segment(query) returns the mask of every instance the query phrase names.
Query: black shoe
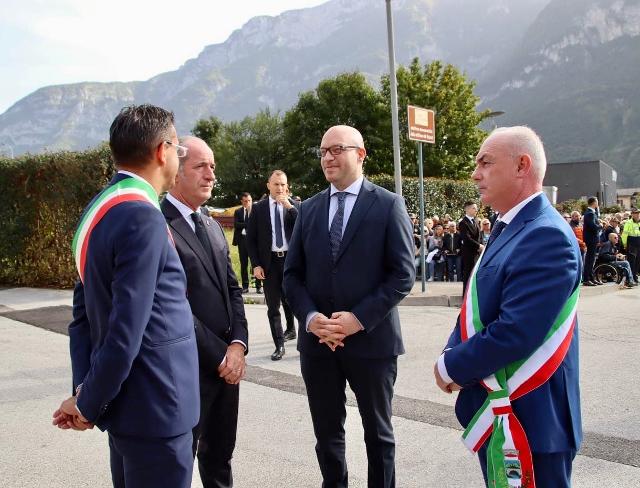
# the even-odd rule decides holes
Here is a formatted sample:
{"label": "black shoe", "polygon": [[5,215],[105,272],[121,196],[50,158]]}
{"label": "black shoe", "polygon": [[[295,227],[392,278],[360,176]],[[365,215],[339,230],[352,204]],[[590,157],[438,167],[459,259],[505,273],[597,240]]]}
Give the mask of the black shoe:
{"label": "black shoe", "polygon": [[285,353],[285,349],[284,346],[279,346],[279,348],[278,346],[272,355],[271,356],[271,360],[273,361],[281,360]]}
{"label": "black shoe", "polygon": [[292,329],[287,329],[284,334],[284,340],[287,341],[293,340],[297,338],[296,332],[294,328],[290,328]]}
{"label": "black shoe", "polygon": [[246,288],[242,288],[242,294],[246,294],[250,292],[249,291],[248,287],[244,287]]}
{"label": "black shoe", "polygon": [[597,286],[594,282],[588,281],[586,281],[582,283],[584,287],[585,286]]}
{"label": "black shoe", "polygon": [[256,290],[256,294],[261,294],[263,293],[261,288],[257,288]]}

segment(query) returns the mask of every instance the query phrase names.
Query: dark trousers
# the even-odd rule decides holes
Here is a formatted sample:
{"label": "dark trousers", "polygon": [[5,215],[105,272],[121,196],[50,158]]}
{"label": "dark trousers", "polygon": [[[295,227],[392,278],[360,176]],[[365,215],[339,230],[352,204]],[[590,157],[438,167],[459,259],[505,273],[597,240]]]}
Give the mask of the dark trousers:
{"label": "dark trousers", "polygon": [[163,486],[175,488],[187,488],[191,486],[193,467],[193,459],[191,451],[192,439],[192,433],[190,431],[179,436],[168,438],[147,438],[120,436],[109,433],[110,460],[113,488],[155,488]]}
{"label": "dark trousers", "polygon": [[218,376],[217,372],[207,372],[206,376],[201,370],[200,379],[201,412],[199,423],[193,430],[193,437],[192,452],[194,457],[197,451],[199,472],[204,488],[229,488],[233,486],[231,462],[236,442],[239,396],[239,385],[230,385]]}
{"label": "dark trousers", "polygon": [[304,354],[300,355],[301,369],[306,388],[316,441],[316,453],[323,479],[322,488],[343,488],[348,486],[348,473],[345,456],[345,440],[346,398],[345,389],[347,380],[356,397],[363,426],[368,462],[368,488],[386,488],[395,487],[395,442],[391,420],[393,390],[397,372],[397,357],[381,359],[366,359],[345,357],[341,352],[336,352],[327,357],[314,357]]}
{"label": "dark trousers", "polygon": [[[572,463],[576,454],[576,450],[569,451],[554,453],[532,453],[532,458],[534,469],[535,482],[537,487],[546,488],[571,488]],[[486,486],[488,486],[487,473],[486,443],[478,452],[478,456]]]}
{"label": "dark trousers", "polygon": [[627,244],[628,260],[631,266],[631,271],[634,277],[639,275],[640,269],[640,237],[631,236],[627,238]]}
{"label": "dark trousers", "polygon": [[462,276],[463,288],[463,294],[466,289],[468,280],[474,267],[478,256],[475,251],[467,252],[463,251],[461,257]]}
{"label": "dark trousers", "polygon": [[454,275],[455,273],[458,282],[462,281],[461,268],[461,260],[460,256],[446,255],[447,277],[447,281],[451,282],[454,281]]}
{"label": "dark trousers", "polygon": [[280,310],[281,303],[284,310],[287,331],[295,328],[293,313],[285,299],[282,286],[285,257],[278,257],[273,253],[269,269],[265,277],[264,284],[264,292],[268,310],[267,313],[273,340],[276,347],[284,345],[283,331]]}
{"label": "dark trousers", "polygon": [[594,274],[594,268],[596,257],[596,243],[587,243],[587,249],[584,262],[583,281],[592,281],[595,279]]}
{"label": "dark trousers", "polygon": [[249,287],[249,258],[247,246],[246,241],[246,237],[243,236],[238,239],[238,244],[237,244],[239,256],[241,276],[242,288],[245,289]]}

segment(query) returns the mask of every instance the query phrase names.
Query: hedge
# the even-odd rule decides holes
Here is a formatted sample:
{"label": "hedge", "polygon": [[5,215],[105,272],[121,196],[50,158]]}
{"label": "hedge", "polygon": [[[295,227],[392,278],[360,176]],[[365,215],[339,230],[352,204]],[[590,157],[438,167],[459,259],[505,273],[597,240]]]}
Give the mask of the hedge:
{"label": "hedge", "polygon": [[[77,277],[73,261],[70,245],[78,221],[82,211],[89,202],[107,183],[115,171],[107,145],[83,152],[61,152],[22,156],[14,159],[0,158],[0,263],[0,284],[12,286],[49,287],[72,287]],[[425,182],[425,216],[449,214],[455,218],[462,216],[462,204],[467,200],[477,200],[478,194],[472,182],[427,178]],[[409,211],[418,213],[418,199],[419,187],[417,178],[408,177],[403,179],[403,192]],[[371,178],[373,182],[393,191],[395,182],[392,176],[379,175]]]}

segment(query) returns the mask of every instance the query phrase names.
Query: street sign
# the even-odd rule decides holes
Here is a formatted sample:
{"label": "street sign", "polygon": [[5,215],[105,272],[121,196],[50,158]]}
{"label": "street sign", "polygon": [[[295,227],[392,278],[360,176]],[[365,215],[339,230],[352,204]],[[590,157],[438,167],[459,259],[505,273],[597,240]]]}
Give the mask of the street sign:
{"label": "street sign", "polygon": [[435,115],[434,110],[408,105],[408,135],[410,140],[421,142],[435,144]]}

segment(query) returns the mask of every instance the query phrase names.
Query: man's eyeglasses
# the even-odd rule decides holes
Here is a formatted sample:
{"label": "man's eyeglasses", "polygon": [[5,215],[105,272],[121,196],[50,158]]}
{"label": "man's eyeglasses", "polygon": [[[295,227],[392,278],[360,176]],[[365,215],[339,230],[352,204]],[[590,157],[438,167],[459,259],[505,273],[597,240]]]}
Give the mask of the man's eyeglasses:
{"label": "man's eyeglasses", "polygon": [[352,149],[360,149],[360,147],[356,146],[335,145],[328,148],[320,148],[316,149],[316,155],[321,158],[324,158],[328,152],[333,156],[338,156],[343,152]]}
{"label": "man's eyeglasses", "polygon": [[179,145],[170,141],[165,140],[164,142],[167,144],[174,146],[176,149],[177,157],[182,158],[186,156],[188,152],[188,148],[184,146]]}

